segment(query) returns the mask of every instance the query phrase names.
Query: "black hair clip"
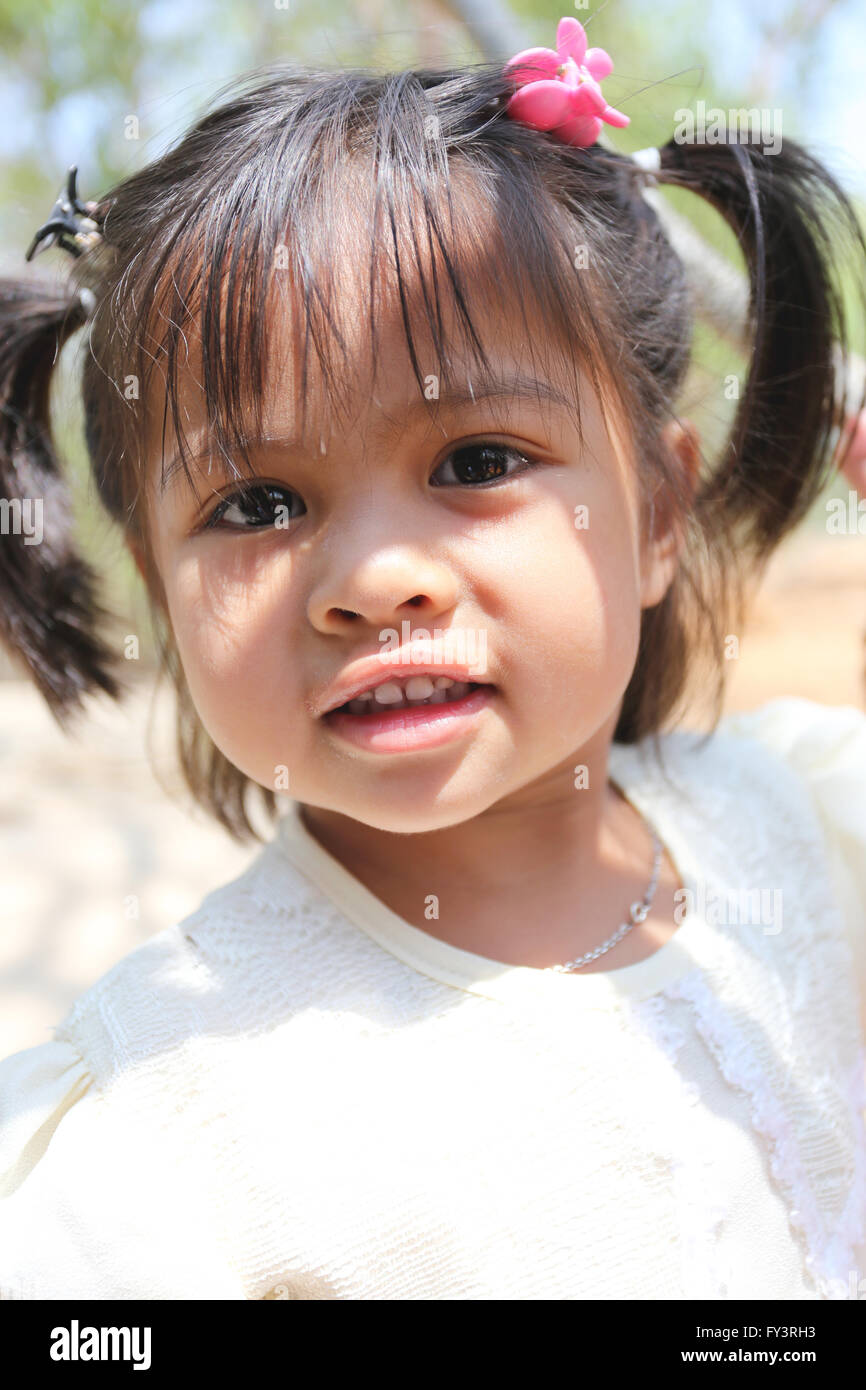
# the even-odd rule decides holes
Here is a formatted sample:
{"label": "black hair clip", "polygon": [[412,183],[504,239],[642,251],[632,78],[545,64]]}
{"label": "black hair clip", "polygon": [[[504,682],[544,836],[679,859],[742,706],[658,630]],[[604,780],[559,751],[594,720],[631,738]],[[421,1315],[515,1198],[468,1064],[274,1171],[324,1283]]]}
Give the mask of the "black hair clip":
{"label": "black hair clip", "polygon": [[30,261],[35,255],[56,245],[77,257],[101,238],[100,225],[93,216],[98,206],[96,202],[81,203],[77,195],[77,166],[70,166],[65,189],[61,189],[48,220],[37,231],[25,255],[25,260]]}

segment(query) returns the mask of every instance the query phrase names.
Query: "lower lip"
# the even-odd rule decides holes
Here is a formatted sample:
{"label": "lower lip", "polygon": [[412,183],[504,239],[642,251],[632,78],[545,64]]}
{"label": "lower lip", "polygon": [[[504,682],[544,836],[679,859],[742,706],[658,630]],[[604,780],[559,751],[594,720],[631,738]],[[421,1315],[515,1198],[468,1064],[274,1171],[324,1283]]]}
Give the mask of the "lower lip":
{"label": "lower lip", "polygon": [[356,715],[340,711],[327,714],[324,721],[334,732],[355,746],[377,753],[397,753],[437,747],[458,738],[470,730],[481,712],[490,702],[495,689],[490,685],[483,685],[471,691],[460,700],[433,705],[420,705],[375,715]]}

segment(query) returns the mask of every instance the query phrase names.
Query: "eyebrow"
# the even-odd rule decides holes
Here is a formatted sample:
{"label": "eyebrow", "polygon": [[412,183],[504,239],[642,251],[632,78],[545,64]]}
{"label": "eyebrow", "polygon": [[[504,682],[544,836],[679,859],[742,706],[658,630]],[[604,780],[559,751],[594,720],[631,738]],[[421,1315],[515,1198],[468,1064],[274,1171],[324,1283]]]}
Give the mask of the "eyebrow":
{"label": "eyebrow", "polygon": [[[571,410],[575,403],[574,398],[549,381],[519,374],[497,379],[487,379],[476,387],[469,383],[464,386],[456,384],[430,400],[423,398],[414,400],[405,410],[403,420],[398,424],[386,419],[375,431],[376,436],[387,437],[405,428],[405,423],[422,413],[429,414],[442,407],[453,412],[484,401],[509,400],[537,403],[544,401]],[[254,449],[267,444],[276,444],[295,450],[303,448],[303,442],[297,435],[281,434],[247,441]],[[172,479],[182,466],[181,454],[175,454],[160,480],[159,492],[162,496],[168,488]],[[198,438],[188,461],[195,463],[212,456],[214,446]]]}

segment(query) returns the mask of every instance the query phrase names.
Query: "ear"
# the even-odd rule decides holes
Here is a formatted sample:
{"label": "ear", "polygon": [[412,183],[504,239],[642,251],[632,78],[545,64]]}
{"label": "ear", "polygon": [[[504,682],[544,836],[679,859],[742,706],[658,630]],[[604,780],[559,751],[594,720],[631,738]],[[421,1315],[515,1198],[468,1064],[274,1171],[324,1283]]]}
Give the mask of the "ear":
{"label": "ear", "polygon": [[[643,544],[642,561],[641,606],[645,608],[653,607],[663,599],[674,577],[684,537],[677,525],[675,509],[665,487],[659,487],[651,502],[648,531]],[[700,441],[698,433],[691,420],[671,420],[660,432],[661,444],[668,454],[672,466],[678,471],[689,494],[693,496],[697,487],[700,464]]]}
{"label": "ear", "polygon": [[836,455],[837,464],[842,461],[842,473],[851,487],[855,489],[861,498],[866,497],[866,409],[857,414],[848,415],[840,439]]}

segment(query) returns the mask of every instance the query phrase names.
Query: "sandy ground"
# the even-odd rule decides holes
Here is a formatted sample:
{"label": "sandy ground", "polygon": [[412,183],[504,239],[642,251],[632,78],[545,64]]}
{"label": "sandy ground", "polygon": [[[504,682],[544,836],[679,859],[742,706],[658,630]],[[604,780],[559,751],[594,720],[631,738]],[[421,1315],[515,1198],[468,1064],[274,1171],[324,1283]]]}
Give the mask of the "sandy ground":
{"label": "sandy ground", "polygon": [[[47,1040],[76,995],[131,949],[195,909],[206,892],[240,872],[258,850],[253,843],[244,849],[182,797],[176,776],[174,800],[162,790],[149,765],[145,737],[152,683],[148,681],[122,709],[100,704],[75,738],[63,735],[27,682],[0,679],[0,869],[3,884],[0,939],[0,1057]],[[865,705],[863,674],[866,664],[866,542],[864,538],[800,533],[780,550],[770,568],[730,672],[729,710],[747,709],[781,694],[797,694],[829,704]],[[171,776],[171,702],[165,697],[157,702],[157,759],[164,778]]]}

